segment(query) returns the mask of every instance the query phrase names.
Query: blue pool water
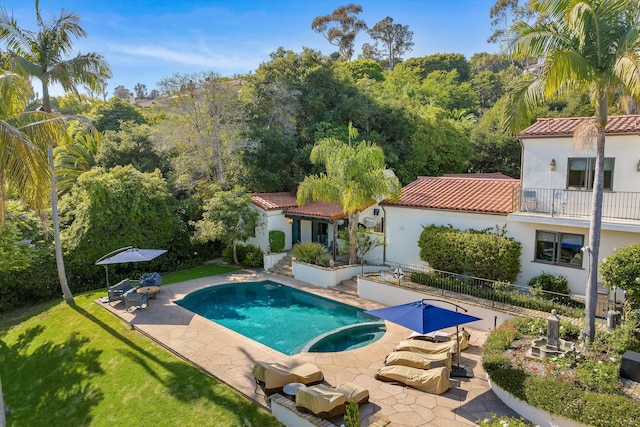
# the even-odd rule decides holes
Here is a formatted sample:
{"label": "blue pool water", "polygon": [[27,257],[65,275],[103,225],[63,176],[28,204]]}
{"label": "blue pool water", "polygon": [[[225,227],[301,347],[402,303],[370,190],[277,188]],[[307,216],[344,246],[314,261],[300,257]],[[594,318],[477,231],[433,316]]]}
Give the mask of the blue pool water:
{"label": "blue pool water", "polygon": [[[177,304],[202,316],[274,349],[288,355],[299,353],[307,343],[322,335],[349,325],[370,322],[379,322],[378,318],[364,313],[361,309],[289,287],[272,281],[227,284],[209,287],[189,294]],[[370,343],[381,337],[385,332],[375,334],[336,334],[333,345],[327,346],[333,351],[356,348]]]}

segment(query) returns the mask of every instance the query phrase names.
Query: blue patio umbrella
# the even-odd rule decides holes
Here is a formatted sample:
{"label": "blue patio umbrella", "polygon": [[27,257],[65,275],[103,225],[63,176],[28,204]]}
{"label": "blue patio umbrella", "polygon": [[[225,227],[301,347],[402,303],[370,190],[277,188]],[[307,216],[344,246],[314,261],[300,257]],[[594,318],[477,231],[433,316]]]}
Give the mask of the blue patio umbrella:
{"label": "blue patio umbrella", "polygon": [[[456,339],[458,339],[458,326],[467,323],[482,320],[477,317],[465,314],[467,310],[460,306],[449,301],[430,299],[424,299],[422,300],[400,305],[380,309],[364,311],[365,313],[390,321],[422,334],[436,331],[444,328],[456,326]],[[460,366],[460,351],[457,351],[457,365],[452,371],[451,376],[458,377],[470,377],[473,375]],[[437,301],[455,306],[456,310],[451,310],[430,304],[428,301]]]}

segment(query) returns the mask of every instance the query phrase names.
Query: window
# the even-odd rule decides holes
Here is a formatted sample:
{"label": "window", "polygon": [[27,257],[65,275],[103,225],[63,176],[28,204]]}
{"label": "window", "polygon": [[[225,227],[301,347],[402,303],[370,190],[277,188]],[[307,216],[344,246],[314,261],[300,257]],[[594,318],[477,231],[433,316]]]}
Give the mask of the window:
{"label": "window", "polygon": [[581,249],[583,246],[584,236],[575,234],[564,233],[543,231],[537,231],[536,236],[536,244],[535,261],[575,267],[582,267],[582,254]]}
{"label": "window", "polygon": [[[568,166],[567,188],[573,188],[587,190],[592,190],[595,174],[595,158],[570,158]],[[604,190],[613,190],[612,183],[614,164],[614,158],[604,158]]]}

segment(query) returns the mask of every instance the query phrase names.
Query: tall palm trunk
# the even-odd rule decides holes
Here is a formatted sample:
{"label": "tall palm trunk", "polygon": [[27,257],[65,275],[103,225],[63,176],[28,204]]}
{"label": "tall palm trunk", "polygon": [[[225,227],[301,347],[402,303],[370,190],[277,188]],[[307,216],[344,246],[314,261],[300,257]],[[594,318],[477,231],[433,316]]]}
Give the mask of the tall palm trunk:
{"label": "tall palm trunk", "polygon": [[600,95],[596,99],[596,103],[595,120],[598,127],[596,146],[596,165],[595,165],[590,224],[589,241],[589,245],[586,251],[589,256],[588,261],[588,274],[585,303],[585,336],[591,343],[595,336],[595,319],[597,303],[599,249],[600,243],[604,179],[605,134],[605,130],[608,119],[608,108],[606,92],[602,90]]}
{"label": "tall palm trunk", "polygon": [[350,247],[349,256],[349,265],[357,264],[357,250],[356,235],[356,231],[357,223],[355,214],[349,214],[348,218],[349,220],[348,228],[349,232],[349,238],[350,242],[349,249]]}
{"label": "tall palm trunk", "polygon": [[[47,150],[51,175],[51,189],[50,193],[52,212],[52,218],[54,234],[54,240],[56,264],[61,288],[65,301],[69,304],[75,304],[74,298],[68,285],[64,263],[60,235],[59,216],[57,202],[57,185],[54,166],[53,145],[51,141]],[[51,113],[51,107],[47,84],[43,82],[43,107],[46,112]]]}

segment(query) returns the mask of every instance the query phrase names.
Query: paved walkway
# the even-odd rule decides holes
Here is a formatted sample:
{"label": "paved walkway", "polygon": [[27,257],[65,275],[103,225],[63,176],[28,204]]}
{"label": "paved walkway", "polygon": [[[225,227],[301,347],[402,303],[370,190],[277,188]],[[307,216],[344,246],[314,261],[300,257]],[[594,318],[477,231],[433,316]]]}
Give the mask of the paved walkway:
{"label": "paved walkway", "polygon": [[[399,341],[407,338],[411,331],[387,321],[387,333],[379,340],[363,348],[335,353],[304,353],[288,356],[201,317],[173,303],[191,292],[209,286],[226,283],[264,280],[268,279],[365,309],[382,308],[382,305],[330,289],[320,288],[291,278],[265,273],[246,270],[163,286],[156,299],[150,301],[149,307],[128,312],[120,302],[113,306],[96,301],[144,334],[240,392],[257,403],[269,408],[261,389],[256,389],[251,373],[254,360],[282,363],[289,366],[309,361],[320,367],[328,384],[333,385],[348,381],[354,382],[368,389],[370,393],[370,402],[360,408],[363,426],[380,425],[416,427],[421,426],[474,426],[476,420],[488,417],[492,414],[517,416],[500,401],[491,390],[481,365],[481,347],[487,333],[466,328],[471,332],[471,347],[462,353],[461,364],[473,370],[475,377],[470,379],[451,379],[452,389],[441,395],[434,395],[400,385],[381,382],[374,379],[375,372],[382,366],[385,357]],[[331,420],[340,425],[341,419]],[[295,324],[291,331],[295,334]]]}

